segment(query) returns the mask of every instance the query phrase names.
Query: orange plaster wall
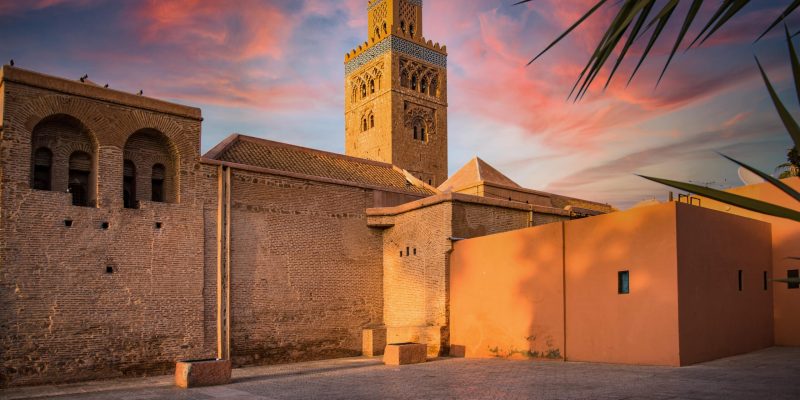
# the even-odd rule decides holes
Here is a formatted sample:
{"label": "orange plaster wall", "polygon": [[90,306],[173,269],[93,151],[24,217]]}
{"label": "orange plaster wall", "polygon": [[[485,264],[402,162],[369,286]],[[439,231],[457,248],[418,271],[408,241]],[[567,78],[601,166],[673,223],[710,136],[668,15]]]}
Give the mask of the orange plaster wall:
{"label": "orange plaster wall", "polygon": [[[683,204],[677,204],[679,279],[680,343],[681,366],[752,351],[771,346],[773,341],[772,300],[772,289],[769,284],[765,291],[763,274],[771,269],[772,246],[770,225],[763,222]],[[738,270],[742,270],[742,290],[739,291]]]}
{"label": "orange plaster wall", "polygon": [[[767,216],[734,207],[707,199],[703,199],[701,206],[728,212],[767,222],[772,223],[773,257],[772,278],[786,278],[788,269],[800,269],[800,261],[787,259],[790,257],[800,257],[800,223],[789,220]],[[774,318],[774,341],[775,345],[792,346],[800,346],[800,293],[800,289],[789,289],[785,283],[771,283],[774,302],[773,314]],[[768,183],[735,188],[728,191],[733,193],[774,203],[790,208],[798,209],[798,202]],[[782,181],[796,190],[800,190],[800,178],[794,177]]]}
{"label": "orange plaster wall", "polygon": [[560,358],[564,350],[563,346],[562,223],[541,226],[456,242],[451,257],[450,302],[450,322],[451,346],[465,346],[466,357],[501,357],[520,358],[541,357]]}
{"label": "orange plaster wall", "polygon": [[[628,364],[679,365],[678,299],[677,294],[676,207],[672,204],[665,204],[568,222],[566,226],[566,306],[567,310],[566,351],[567,359],[573,361],[607,362]],[[630,270],[630,294],[618,294],[617,273],[623,270]]]}

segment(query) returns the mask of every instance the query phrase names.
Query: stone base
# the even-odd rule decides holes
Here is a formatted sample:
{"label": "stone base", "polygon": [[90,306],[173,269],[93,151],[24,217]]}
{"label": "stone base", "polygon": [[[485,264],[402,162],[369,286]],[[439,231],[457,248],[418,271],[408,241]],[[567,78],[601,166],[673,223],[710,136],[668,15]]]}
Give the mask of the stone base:
{"label": "stone base", "polygon": [[420,363],[426,362],[427,356],[427,347],[425,344],[413,343],[399,343],[395,344],[389,344],[385,347],[383,360],[385,365],[402,365]]}
{"label": "stone base", "polygon": [[427,356],[433,358],[448,355],[449,331],[446,326],[390,326],[386,328],[387,330],[386,339],[387,343],[404,343],[408,342],[417,343],[425,343],[427,346]]}
{"label": "stone base", "polygon": [[195,360],[179,361],[176,363],[175,384],[182,388],[188,388],[228,384],[231,379],[231,364],[230,360],[220,360],[213,359],[209,360]]}
{"label": "stone base", "polygon": [[370,357],[383,355],[386,344],[387,331],[385,327],[377,328],[364,329],[362,332],[362,355]]}
{"label": "stone base", "polygon": [[466,354],[466,346],[460,345],[452,345],[451,343],[450,347],[450,351],[449,355],[452,357],[464,358]]}

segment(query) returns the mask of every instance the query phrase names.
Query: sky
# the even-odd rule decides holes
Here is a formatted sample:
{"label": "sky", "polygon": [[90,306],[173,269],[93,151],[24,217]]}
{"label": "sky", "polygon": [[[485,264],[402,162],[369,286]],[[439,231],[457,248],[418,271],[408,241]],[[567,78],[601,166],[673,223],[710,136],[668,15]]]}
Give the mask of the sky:
{"label": "sky", "polygon": [[[599,81],[580,103],[565,101],[570,89],[588,59],[614,9],[613,2],[531,66],[525,64],[594,4],[594,0],[538,0],[514,7],[514,0],[424,0],[423,20],[425,37],[448,46],[448,108],[449,174],[477,155],[525,187],[609,203],[623,209],[648,199],[665,200],[669,189],[635,176],[641,174],[693,182],[720,188],[740,186],[736,166],[718,156],[719,151],[771,173],[783,161],[790,142],[770,101],[753,59],[756,54],[794,116],[800,108],[792,84],[787,48],[781,28],[754,44],[754,39],[778,16],[788,1],[755,0],[700,48],[679,52],[659,87],[654,86],[679,27],[671,26],[631,85],[625,85],[635,60],[623,64],[620,74],[604,92]],[[366,0],[0,0],[0,61],[14,59],[17,67],[72,79],[88,74],[91,81],[116,89],[202,108],[202,153],[234,132],[340,153],[344,152],[344,54],[367,39]],[[718,1],[709,1],[688,35],[698,31]],[[796,31],[800,26],[798,12],[787,23]],[[643,50],[635,45],[630,57],[635,59]],[[680,4],[678,14],[683,15],[688,4]]]}

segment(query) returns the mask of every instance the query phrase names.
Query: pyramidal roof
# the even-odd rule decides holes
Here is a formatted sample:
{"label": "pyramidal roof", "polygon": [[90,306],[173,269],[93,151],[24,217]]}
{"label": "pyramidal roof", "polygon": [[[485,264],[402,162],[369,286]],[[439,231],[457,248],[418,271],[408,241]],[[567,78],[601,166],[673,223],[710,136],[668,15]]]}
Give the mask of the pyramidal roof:
{"label": "pyramidal roof", "polygon": [[446,181],[437,188],[443,192],[449,192],[484,182],[517,188],[522,187],[477,156],[466,164]]}

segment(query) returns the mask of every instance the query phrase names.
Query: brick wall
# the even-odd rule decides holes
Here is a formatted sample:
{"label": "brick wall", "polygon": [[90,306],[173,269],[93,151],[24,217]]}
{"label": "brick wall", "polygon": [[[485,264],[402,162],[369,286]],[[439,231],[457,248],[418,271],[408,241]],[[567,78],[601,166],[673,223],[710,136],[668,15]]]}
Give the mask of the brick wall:
{"label": "brick wall", "polygon": [[382,288],[381,233],[366,226],[365,209],[372,206],[375,196],[371,190],[235,170],[232,177],[231,250],[232,355],[236,364],[275,363],[358,355],[361,351],[361,330],[365,327],[382,323],[383,305]]}
{"label": "brick wall", "polygon": [[[80,380],[118,376],[168,373],[177,359],[207,356],[212,352],[204,338],[204,266],[205,208],[213,205],[214,188],[213,169],[198,163],[200,127],[199,111],[183,107],[187,115],[160,111],[163,103],[90,86],[11,70],[4,68],[3,136],[0,145],[2,164],[0,274],[0,381],[3,386]],[[96,207],[74,207],[61,182],[51,191],[31,190],[32,133],[41,122],[61,114],[75,120],[90,139],[94,155],[92,187],[97,199]],[[174,149],[179,161],[173,174],[180,176],[181,201],[175,204],[144,202],[138,210],[122,208],[122,178],[123,148],[128,136],[141,129],[157,129]],[[64,175],[65,164],[58,162],[53,165],[55,178]],[[63,123],[47,134],[62,136]]]}

